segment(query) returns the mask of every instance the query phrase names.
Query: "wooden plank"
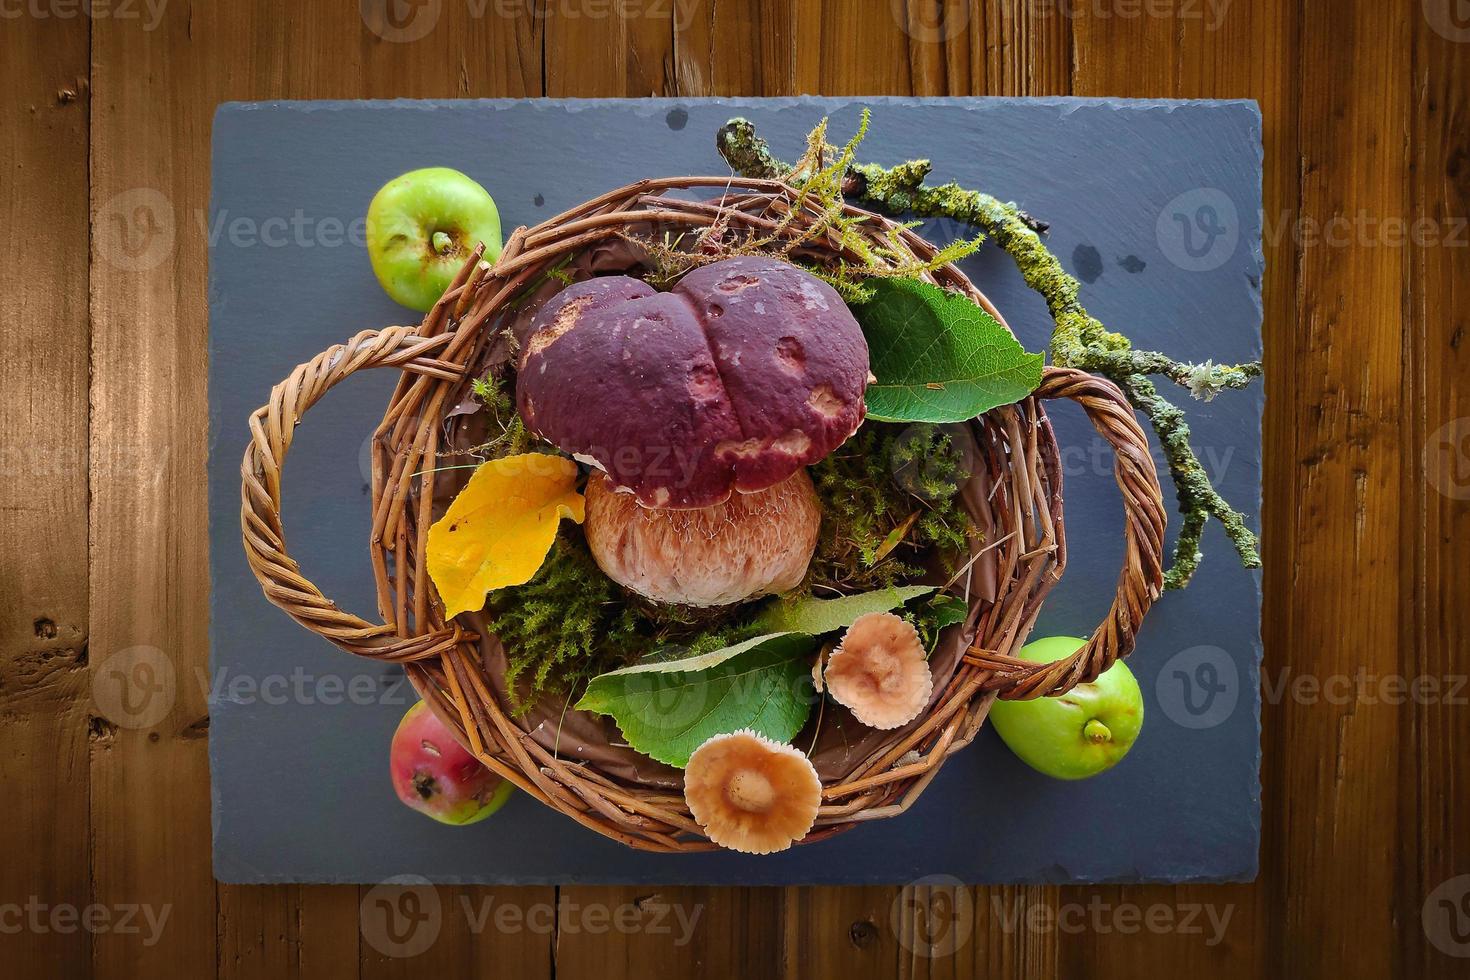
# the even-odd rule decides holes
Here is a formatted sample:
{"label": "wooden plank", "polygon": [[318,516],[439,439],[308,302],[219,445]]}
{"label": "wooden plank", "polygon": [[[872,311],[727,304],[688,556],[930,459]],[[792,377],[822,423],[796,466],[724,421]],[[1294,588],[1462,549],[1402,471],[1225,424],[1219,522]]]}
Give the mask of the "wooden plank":
{"label": "wooden plank", "polygon": [[[915,65],[916,94],[1057,95],[1071,92],[1071,21],[1054,10],[1025,0],[991,0],[982,4],[956,4],[946,0],[908,0],[909,18],[905,27]],[[966,977],[971,976],[1043,978],[1057,975],[1057,935],[1026,926],[1033,910],[1055,907],[1057,888],[1040,886],[961,888],[951,885],[927,884],[904,887],[892,899],[898,912],[890,924],[899,942],[900,975],[907,977]],[[942,79],[934,70],[935,62],[943,65]]]}
{"label": "wooden plank", "polygon": [[358,976],[359,930],[355,887],[304,885],[275,885],[267,886],[219,886],[218,977],[274,979],[284,977],[354,977]]}
{"label": "wooden plank", "polygon": [[658,2],[595,0],[560,0],[547,6],[544,12],[547,92],[550,97],[636,97],[668,94],[674,87],[675,67],[673,48],[677,10],[684,17],[694,17],[699,11],[676,7],[672,1]]}
{"label": "wooden plank", "polygon": [[902,95],[914,93],[914,66],[911,60],[910,39],[905,33],[904,0],[794,0],[795,24],[793,39],[795,85],[799,94],[846,95]]}
{"label": "wooden plank", "polygon": [[[0,902],[9,907],[0,931],[0,961],[12,976],[83,975],[88,967],[90,937],[76,932],[79,912],[89,904],[88,808],[89,696],[87,596],[87,467],[89,326],[86,299],[88,277],[87,138],[89,104],[86,20],[64,21],[22,14],[5,22],[0,38],[0,221],[12,243],[0,268],[0,319],[6,334],[6,356],[0,359],[0,547],[6,557],[0,581],[0,746],[0,818],[8,833],[7,857],[0,861]],[[57,909],[70,920],[49,918]]]}
{"label": "wooden plank", "polygon": [[[252,81],[253,91],[238,98],[319,97],[514,97],[542,95],[542,20],[511,5],[489,3],[441,6],[437,19],[422,36],[405,41],[371,18],[358,22],[352,9],[314,8],[319,20],[312,32],[326,40],[328,53],[300,76],[263,71]],[[280,886],[266,889],[221,887],[221,921],[253,927],[252,938],[270,934],[258,925],[275,917],[299,930],[299,955],[283,963],[274,962],[270,944],[246,943],[244,949],[257,957],[254,973],[261,976],[302,975],[395,976],[442,968],[453,974],[468,959],[495,970],[508,969],[530,978],[542,975],[549,961],[550,932],[523,928],[508,933],[468,914],[479,910],[492,892],[484,889],[440,889],[445,919],[429,951],[407,959],[380,952],[359,938],[360,902],[367,900],[373,889]],[[498,889],[499,898],[525,908],[552,902],[554,892],[549,888]],[[234,960],[220,975],[247,975],[248,960]],[[283,51],[265,61],[289,64],[294,46],[283,43]],[[424,32],[423,24],[408,27],[410,37]],[[258,892],[270,897],[256,902]]]}
{"label": "wooden plank", "polygon": [[976,65],[977,80],[984,88],[954,89],[954,95],[968,90],[998,95],[1062,95],[1070,93],[1072,84],[1073,38],[1072,20],[1057,5],[1026,0],[989,0],[975,6],[976,26],[970,32],[983,60]]}
{"label": "wooden plank", "polygon": [[[1064,66],[1070,65],[1070,25],[1065,18],[1047,18],[1023,0],[1005,0],[983,6],[936,0],[892,0],[885,16],[872,5],[822,5],[823,18],[816,22],[809,7],[799,5],[797,25],[797,77],[815,79],[822,92],[876,94],[1062,94],[1070,87]],[[1040,978],[1055,975],[1055,936],[1011,927],[1002,912],[1019,903],[1026,909],[1054,901],[1055,888],[959,888],[941,883],[915,883],[903,888],[787,889],[785,975],[840,975],[845,977],[930,976],[968,976],[983,968],[984,975]],[[1010,37],[1025,38],[1025,44],[1009,44]],[[1033,31],[1033,21],[1046,27]]]}
{"label": "wooden plank", "polygon": [[784,980],[803,980],[808,977],[840,977],[846,980],[894,977],[901,950],[899,931],[892,926],[896,915],[900,921],[909,911],[901,908],[894,912],[901,890],[889,887],[805,888],[785,888],[784,938],[780,977]]}
{"label": "wooden plank", "polygon": [[[1269,405],[1290,405],[1302,390],[1300,380],[1290,369],[1298,342],[1299,257],[1292,234],[1279,234],[1289,217],[1302,213],[1299,169],[1300,8],[1261,0],[1205,9],[1181,31],[1179,97],[1255,98],[1261,107],[1263,129],[1263,194],[1265,274],[1263,285],[1263,348],[1268,371],[1264,381],[1268,409],[1263,424],[1263,512],[1260,517],[1264,563],[1262,620],[1263,670],[1269,675],[1290,656],[1292,613],[1302,599],[1290,589],[1292,552],[1297,526],[1295,459],[1299,417],[1297,411],[1269,411]],[[1201,976],[1269,974],[1274,968],[1275,944],[1284,941],[1279,917],[1288,813],[1282,803],[1298,792],[1288,781],[1296,747],[1281,736],[1284,706],[1278,701],[1262,706],[1262,843],[1258,881],[1252,886],[1178,888],[1178,903],[1218,909],[1218,916],[1232,915],[1223,948],[1207,946],[1198,934],[1172,933],[1153,942],[1160,962]],[[1232,560],[1226,550],[1216,560]]]}
{"label": "wooden plank", "polygon": [[788,0],[677,0],[674,18],[674,87],[670,95],[774,96],[795,94],[793,70],[793,10]]}
{"label": "wooden plank", "polygon": [[993,977],[1042,978],[1058,976],[1057,962],[1058,944],[1055,932],[1039,926],[1046,911],[1055,907],[1056,888],[1035,886],[1004,886],[968,888],[938,883],[906,886],[899,895],[893,925],[900,945],[900,976],[907,978],[946,978]]}
{"label": "wooden plank", "polygon": [[1451,19],[1451,4],[1424,7],[1425,17],[1415,19],[1412,46],[1412,127],[1407,153],[1410,165],[1408,250],[1410,274],[1407,314],[1408,370],[1404,392],[1403,444],[1408,452],[1423,446],[1422,457],[1405,459],[1405,591],[1403,646],[1411,654],[1406,676],[1421,679],[1420,693],[1405,702],[1405,760],[1399,783],[1403,824],[1399,898],[1403,977],[1451,977],[1463,974],[1467,943],[1449,926],[1462,924],[1457,905],[1470,890],[1470,845],[1464,832],[1470,797],[1463,761],[1470,750],[1470,713],[1466,706],[1466,665],[1470,663],[1470,570],[1463,559],[1463,543],[1470,539],[1470,349],[1470,249],[1467,134],[1470,130],[1470,23]]}
{"label": "wooden plank", "polygon": [[[1270,633],[1267,662],[1326,679],[1356,676],[1360,668],[1381,676],[1404,673],[1407,654],[1400,645],[1400,522],[1403,518],[1402,471],[1415,450],[1402,444],[1398,424],[1403,412],[1405,258],[1402,250],[1377,247],[1356,235],[1345,249],[1325,235],[1300,256],[1293,392],[1276,410],[1307,423],[1297,430],[1293,453],[1279,446],[1280,458],[1298,461],[1293,488],[1273,482],[1276,498],[1296,511],[1293,536],[1277,554],[1292,560],[1266,583],[1292,604],[1287,634]],[[1400,709],[1379,698],[1358,698],[1341,705],[1287,699],[1267,717],[1267,745],[1278,754],[1266,791],[1274,801],[1269,888],[1284,899],[1270,914],[1281,933],[1272,950],[1272,967],[1296,977],[1389,976],[1394,970],[1400,935],[1391,901],[1397,873],[1394,854],[1403,835],[1398,802],[1385,788],[1397,785],[1399,761],[1412,755],[1400,741]],[[1358,215],[1401,216],[1407,213],[1405,148],[1410,101],[1407,35],[1411,20],[1391,6],[1359,0],[1326,8],[1305,4],[1300,29],[1299,141],[1303,229]],[[1372,587],[1356,590],[1343,581],[1344,571]],[[1379,900],[1343,901],[1348,896],[1381,896]]]}
{"label": "wooden plank", "polygon": [[[500,888],[433,886],[421,884],[407,890],[419,894],[412,904],[404,904],[393,889],[380,887],[364,890],[362,912],[361,977],[381,980],[432,977],[511,977],[533,980],[553,977],[557,934],[555,890],[545,887]],[[385,896],[390,902],[392,924],[385,930],[372,918]]]}
{"label": "wooden plank", "polygon": [[[974,61],[971,84],[983,77],[985,87],[969,89],[980,94],[1012,96],[1046,96],[1071,94],[1073,88],[1072,67],[1073,30],[1071,19],[1053,8],[1025,0],[991,0],[982,6],[978,5],[969,32],[969,50],[980,52],[983,59]],[[953,959],[932,956],[914,961],[913,976],[976,976],[1042,978],[1058,976],[1059,937],[1054,933],[1026,927],[1024,916],[1033,915],[1032,909],[1055,908],[1059,890],[1052,886],[973,888],[970,893],[975,923],[972,942],[959,944]]]}
{"label": "wooden plank", "polygon": [[217,90],[196,67],[188,11],[174,6],[152,32],[118,20],[93,24],[93,201],[96,264],[92,278],[94,457],[125,447],[140,465],[94,469],[92,476],[92,649],[103,670],[112,656],[141,657],[128,677],[130,698],[146,708],[117,730],[92,759],[95,897],[106,904],[133,901],[170,906],[169,925],[158,942],[144,948],[122,936],[100,936],[93,949],[97,977],[206,976],[215,970],[216,901],[209,863],[210,843],[206,703],[193,671],[205,668],[208,570],[204,543],[207,521],[202,474],[206,452],[204,254],[192,218],[205,203],[209,112],[204,93]]}
{"label": "wooden plank", "polygon": [[985,36],[983,27],[971,21],[983,16],[979,5],[961,0],[891,0],[888,5],[890,17],[906,39],[911,70],[913,94],[926,96],[964,93],[975,90],[971,80],[972,70],[978,66],[983,74],[984,68],[977,41]]}
{"label": "wooden plank", "polygon": [[[1282,20],[1290,8],[1236,4],[1213,35],[1149,23],[1156,45],[1181,36],[1180,58],[1151,50],[1131,79],[1151,94],[1174,71],[1180,95],[1257,95],[1267,119],[1267,363],[1295,365],[1294,373],[1272,372],[1267,398],[1294,407],[1274,414],[1266,430],[1268,508],[1265,631],[1268,679],[1286,669],[1321,680],[1351,675],[1360,663],[1385,674],[1398,672],[1396,563],[1400,445],[1387,426],[1402,402],[1398,322],[1402,256],[1357,239],[1339,246],[1309,237],[1342,216],[1403,214],[1402,120],[1407,106],[1402,25],[1380,7],[1311,11],[1300,27]],[[1201,975],[1231,975],[1271,968],[1295,975],[1387,975],[1394,958],[1394,922],[1386,902],[1342,903],[1343,894],[1385,894],[1393,879],[1386,841],[1393,839],[1396,804],[1369,788],[1395,779],[1395,711],[1367,700],[1342,706],[1286,700],[1265,707],[1265,797],[1292,803],[1267,810],[1261,883],[1256,889],[1179,889],[1176,906],[1195,898],[1237,906],[1229,943],[1209,950],[1176,933],[1142,942],[1108,943],[1099,937],[1085,962],[1099,976],[1121,975],[1159,964]],[[1376,567],[1380,590],[1345,606],[1337,569]],[[1372,853],[1376,841],[1382,858],[1348,870],[1332,859],[1334,853]],[[1340,627],[1349,618],[1362,630],[1349,641]],[[1164,892],[1123,890],[1135,902]],[[1301,320],[1299,331],[1286,337],[1279,325]],[[1293,473],[1275,465],[1286,458],[1301,461]],[[1261,53],[1262,37],[1275,39],[1277,50]],[[1308,237],[1306,249],[1295,247],[1298,232]],[[1305,79],[1300,92],[1285,80]]]}
{"label": "wooden plank", "polygon": [[560,888],[555,968],[557,977],[632,980],[647,977],[680,977],[736,978],[776,976],[780,964],[779,891],[765,888],[645,887],[616,886]]}
{"label": "wooden plank", "polygon": [[[908,12],[902,2],[846,0],[824,2],[797,0],[793,5],[793,77],[797,92],[830,95],[897,95],[913,93],[913,51],[904,29]],[[840,976],[850,980],[893,977],[901,950],[891,916],[901,890],[893,887],[842,888],[822,887],[800,888],[784,888],[782,976],[788,980],[812,976]],[[794,159],[800,147],[776,148],[783,158]]]}
{"label": "wooden plank", "polygon": [[[974,6],[972,23],[963,37],[968,37],[970,87],[962,88],[957,58],[949,59],[951,93],[1020,96],[1068,95],[1072,90],[1072,21],[1049,7],[1021,0],[991,0]],[[1054,907],[1059,890],[1051,886],[982,887],[969,890],[974,922],[971,941],[958,944],[952,957],[930,955],[911,958],[909,972],[914,976],[984,976],[1040,978],[1057,976],[1058,937],[1045,931],[1027,928],[1023,917],[1031,915],[1033,909]],[[952,54],[958,46],[958,37],[948,44]],[[915,927],[925,920],[914,918]]]}

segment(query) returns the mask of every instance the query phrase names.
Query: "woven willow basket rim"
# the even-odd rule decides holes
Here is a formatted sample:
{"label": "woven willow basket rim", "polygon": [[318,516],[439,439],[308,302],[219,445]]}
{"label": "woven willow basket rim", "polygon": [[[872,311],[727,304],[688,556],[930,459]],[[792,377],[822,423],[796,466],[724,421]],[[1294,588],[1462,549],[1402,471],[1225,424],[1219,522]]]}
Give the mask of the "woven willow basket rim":
{"label": "woven willow basket rim", "polygon": [[[242,463],[242,539],[248,561],[267,598],[302,625],[352,654],[404,665],[416,689],[479,759],[527,793],[598,832],[638,849],[673,853],[713,849],[679,794],[614,778],[593,765],[547,751],[518,726],[494,694],[474,634],[456,621],[446,622],[425,568],[425,540],[435,493],[432,460],[441,449],[444,420],[504,323],[510,304],[554,264],[637,228],[754,235],[809,232],[822,217],[780,181],[711,176],[646,179],[609,192],[535,226],[517,228],[493,266],[481,266],[478,250],[420,325],[364,331],[297,367],[248,420],[252,437]],[[1021,402],[994,410],[973,423],[989,488],[996,588],[992,601],[972,597],[973,634],[950,679],[924,715],[839,779],[825,782],[817,824],[801,843],[818,841],[862,822],[903,813],[933,779],[945,758],[974,739],[995,696],[1018,699],[1059,694],[1094,678],[1132,650],[1137,627],[1161,588],[1165,509],[1148,441],[1123,393],[1106,380],[1072,369],[1046,368],[1040,388]],[[305,577],[287,550],[282,516],[281,470],[296,427],[308,409],[336,384],[359,370],[396,367],[402,374],[373,440],[371,550],[381,622],[373,623],[342,610]],[[1124,561],[1109,615],[1074,656],[1046,665],[1015,658],[1066,559],[1058,453],[1042,401],[1075,399],[1115,452],[1114,472],[1124,503]],[[875,241],[891,235],[912,258],[933,259],[937,249],[912,230],[848,204],[845,209]],[[1005,324],[994,304],[953,264],[937,268],[930,281],[970,296]],[[799,246],[801,256],[843,256],[840,243],[817,227],[817,237]],[[718,201],[686,200],[669,194],[716,188]]]}

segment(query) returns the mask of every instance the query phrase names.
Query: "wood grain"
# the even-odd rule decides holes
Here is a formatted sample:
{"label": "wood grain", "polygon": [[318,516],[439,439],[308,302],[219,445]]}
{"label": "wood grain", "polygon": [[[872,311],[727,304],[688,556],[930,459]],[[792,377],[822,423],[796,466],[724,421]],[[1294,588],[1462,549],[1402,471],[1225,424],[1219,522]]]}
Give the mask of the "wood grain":
{"label": "wood grain", "polygon": [[[8,348],[0,361],[0,555],[0,713],[0,819],[7,830],[6,857],[0,860],[0,903],[86,906],[90,898],[88,780],[91,727],[88,659],[87,466],[89,332],[86,297],[88,279],[87,138],[87,25],[32,19],[2,25],[0,36],[0,221],[11,244],[0,267],[0,316]],[[54,928],[19,928],[8,921],[0,932],[0,962],[12,976],[83,975],[90,959],[90,941]],[[36,910],[40,922],[49,923],[50,910]]]}
{"label": "wood grain", "polygon": [[678,0],[675,31],[676,89],[669,94],[690,95],[749,95],[776,96],[798,94],[794,73],[794,40],[795,20],[789,0]]}
{"label": "wood grain", "polygon": [[619,4],[597,0],[563,1],[546,5],[545,22],[547,95],[555,98],[664,95],[675,73],[673,55],[676,8],[672,1],[656,3],[628,2]]}
{"label": "wood grain", "polygon": [[201,67],[188,11],[173,7],[152,32],[132,21],[98,20],[92,24],[92,197],[94,257],[91,297],[93,331],[91,440],[94,459],[122,451],[132,465],[93,469],[91,484],[92,562],[91,645],[98,662],[136,648],[148,650],[155,677],[172,677],[172,684],[132,691],[137,703],[150,708],[162,698],[162,716],[125,716],[91,766],[95,900],[111,906],[135,902],[171,905],[168,927],[151,947],[127,935],[101,934],[94,941],[94,969],[97,977],[200,976],[216,969],[216,896],[211,876],[206,704],[195,671],[207,671],[207,559],[202,530],[207,524],[202,464],[207,453],[204,306],[198,288],[207,273],[203,242],[193,219],[206,197],[209,103],[200,95]]}
{"label": "wood grain", "polygon": [[[1404,413],[1404,251],[1375,245],[1355,232],[1346,248],[1327,240],[1301,248],[1294,372],[1296,417],[1312,421],[1295,434],[1297,470],[1289,501],[1298,515],[1290,546],[1289,592],[1296,601],[1274,664],[1322,677],[1352,675],[1360,666],[1382,676],[1407,668],[1399,641],[1402,475],[1408,453],[1398,427]],[[1291,818],[1274,836],[1271,874],[1284,886],[1283,927],[1287,937],[1317,937],[1313,943],[1281,943],[1281,968],[1295,976],[1388,976],[1397,968],[1403,936],[1390,902],[1343,902],[1346,894],[1395,895],[1397,871],[1388,849],[1406,833],[1395,797],[1382,789],[1397,784],[1402,708],[1358,697],[1345,704],[1302,703],[1288,697],[1273,713],[1275,745],[1292,747],[1277,792],[1290,801]],[[1301,218],[1314,223],[1366,213],[1383,216],[1407,214],[1405,160],[1409,100],[1408,21],[1391,7],[1365,2],[1324,9],[1306,6],[1300,32],[1302,61],[1314,75],[1336,79],[1338,84],[1305,87],[1300,96]],[[1361,590],[1343,587],[1344,568],[1375,586]],[[1343,854],[1362,855],[1363,861],[1342,862]]]}
{"label": "wood grain", "polygon": [[[1463,557],[1470,538],[1470,354],[1470,227],[1470,85],[1470,23],[1459,22],[1465,33],[1458,42],[1433,29],[1427,17],[1414,22],[1410,68],[1412,111],[1408,145],[1410,237],[1405,331],[1407,371],[1404,387],[1404,535],[1401,639],[1407,676],[1436,680],[1437,690],[1407,704],[1401,711],[1402,752],[1399,779],[1401,838],[1414,842],[1397,864],[1400,877],[1396,901],[1405,920],[1401,959],[1395,966],[1406,976],[1451,976],[1451,962],[1420,928],[1426,897],[1444,882],[1470,872],[1470,843],[1465,832],[1470,795],[1464,760],[1470,740],[1470,686],[1466,682],[1470,653],[1470,566]],[[1417,233],[1425,247],[1412,247]]]}
{"label": "wood grain", "polygon": [[[1457,965],[1426,933],[1420,909],[1433,888],[1470,870],[1465,769],[1470,713],[1448,690],[1466,672],[1470,510],[1458,483],[1470,465],[1456,422],[1470,428],[1466,343],[1470,249],[1456,223],[1470,213],[1470,48],[1426,4],[1315,4],[1026,0],[531,0],[422,3],[395,9],[273,0],[256,4],[168,3],[155,30],[140,19],[20,16],[0,23],[0,212],[8,229],[41,229],[43,248],[15,248],[0,269],[0,316],[10,342],[0,365],[0,541],[7,553],[0,627],[0,813],[17,832],[0,872],[0,902],[168,906],[170,920],[156,945],[122,933],[0,932],[0,969],[8,976],[362,977],[477,974],[586,977],[634,975],[1117,977],[1452,977]],[[210,879],[205,706],[195,671],[205,668],[204,405],[205,244],[198,217],[207,205],[210,116],[222,99],[468,96],[795,94],[1063,94],[1257,98],[1265,124],[1267,418],[1265,423],[1265,675],[1433,677],[1443,693],[1416,701],[1271,699],[1264,711],[1262,878],[1245,886],[955,889],[929,883],[865,889],[438,888],[442,926],[433,948],[412,960],[384,954],[362,938],[359,906],[373,890],[322,886],[222,887]],[[1132,934],[1025,927],[1015,915],[1098,903],[1174,909],[1208,903],[1232,917],[1220,944],[1178,930]],[[142,648],[175,672],[168,714],[145,725],[93,702],[90,683],[114,656]],[[700,916],[688,943],[650,924],[661,902]],[[420,38],[395,40],[405,12],[434,18]],[[1429,231],[1394,242],[1382,223],[1395,218]],[[1346,218],[1347,241],[1302,240]],[[520,910],[520,926],[498,927],[486,908]]]}
{"label": "wood grain", "polygon": [[298,885],[252,887],[218,886],[218,977],[268,979],[304,975],[331,979],[359,976],[358,908],[351,889]]}
{"label": "wood grain", "polygon": [[561,888],[554,953],[556,975],[631,980],[647,977],[739,976],[776,977],[781,949],[779,889],[745,888],[619,886]]}

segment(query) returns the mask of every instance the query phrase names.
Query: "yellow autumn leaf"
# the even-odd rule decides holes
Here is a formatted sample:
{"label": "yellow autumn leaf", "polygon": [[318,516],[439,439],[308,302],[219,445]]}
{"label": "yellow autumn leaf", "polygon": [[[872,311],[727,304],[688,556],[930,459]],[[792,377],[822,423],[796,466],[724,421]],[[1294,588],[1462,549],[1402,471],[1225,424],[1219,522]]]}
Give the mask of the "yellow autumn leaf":
{"label": "yellow autumn leaf", "polygon": [[445,605],[446,618],[482,608],[488,591],[529,582],[543,563],[555,539],[560,520],[565,516],[580,524],[585,516],[584,497],[576,491],[577,466],[572,460],[547,454],[529,453],[492,460],[480,465],[445,513],[429,530],[426,553],[427,569]]}

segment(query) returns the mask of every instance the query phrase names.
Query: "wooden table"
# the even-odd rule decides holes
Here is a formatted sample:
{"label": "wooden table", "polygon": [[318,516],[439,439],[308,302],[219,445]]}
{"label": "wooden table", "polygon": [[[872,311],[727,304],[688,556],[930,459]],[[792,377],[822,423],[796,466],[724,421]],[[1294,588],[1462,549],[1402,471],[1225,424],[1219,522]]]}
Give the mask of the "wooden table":
{"label": "wooden table", "polygon": [[[392,42],[371,31],[354,2],[99,0],[90,19],[68,0],[5,0],[0,9],[0,205],[8,248],[1,268],[0,479],[0,822],[0,974],[9,977],[533,977],[712,976],[1417,977],[1464,975],[1427,935],[1420,909],[1437,885],[1470,871],[1470,715],[1463,673],[1470,664],[1470,441],[1470,239],[1470,26],[1449,0],[988,0],[972,3],[906,0],[406,0],[383,34],[437,20],[421,40]],[[444,902],[519,906],[524,926],[504,931],[452,913],[432,949],[414,960],[385,958],[360,937],[358,888],[218,886],[211,878],[206,701],[196,676],[206,665],[205,451],[206,231],[211,113],[223,99],[524,96],[778,95],[801,93],[1253,97],[1266,123],[1266,639],[1261,876],[1252,886],[978,888],[971,891],[973,933],[951,956],[926,957],[925,933],[955,895],[921,889],[657,889],[663,900],[701,909],[692,942],[650,929],[599,934],[587,908],[658,904],[649,888],[440,889]],[[184,682],[174,711],[151,730],[118,729],[97,715],[88,665],[143,643],[167,650]],[[159,190],[174,220],[144,223],[125,192]],[[130,904],[170,911],[155,943],[141,915],[122,923]],[[1158,925],[1199,905],[1199,931]],[[167,261],[140,269],[127,256],[161,246]],[[1206,910],[1231,919],[1213,946]],[[1405,698],[1397,678],[1432,680]]]}

